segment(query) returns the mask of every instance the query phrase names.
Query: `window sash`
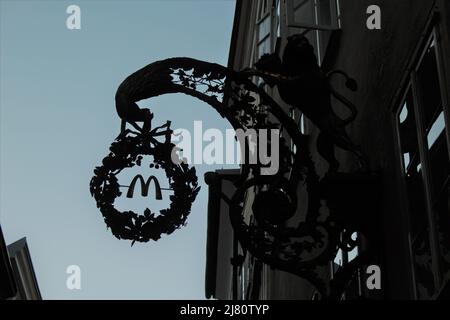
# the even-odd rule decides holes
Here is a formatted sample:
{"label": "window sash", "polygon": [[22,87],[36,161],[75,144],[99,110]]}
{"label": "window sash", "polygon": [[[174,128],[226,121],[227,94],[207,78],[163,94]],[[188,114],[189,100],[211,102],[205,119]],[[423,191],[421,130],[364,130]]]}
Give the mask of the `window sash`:
{"label": "window sash", "polygon": [[[260,0],[258,1],[257,14],[257,21],[264,19],[264,17],[270,14],[271,8],[271,1],[273,0]],[[265,12],[264,10],[265,8]]]}
{"label": "window sash", "polygon": [[448,96],[445,79],[443,72],[444,68],[443,61],[443,55],[441,46],[440,42],[441,42],[439,30],[435,27],[433,31],[432,37],[434,38],[435,43],[437,70],[438,68],[438,75],[440,87],[442,108],[444,115],[445,128],[447,147],[449,155],[450,160],[450,116]]}
{"label": "window sash", "polygon": [[[417,90],[418,94],[417,98],[420,105],[420,119],[417,119],[423,128],[421,135],[423,134],[424,142],[423,150],[427,161],[430,162],[429,155],[430,149],[432,146],[428,144],[428,135],[431,129],[427,127],[426,121],[423,112],[424,108],[422,94],[420,91],[420,85],[417,74],[424,59],[428,48],[430,48],[433,41],[435,42],[434,47],[436,58],[436,62],[438,74],[439,88],[441,104],[440,105],[437,113],[433,117],[432,124],[436,121],[442,110],[444,117],[444,124],[445,126],[444,131],[447,148],[449,152],[448,156],[450,162],[450,124],[448,114],[448,106],[446,94],[446,89],[444,77],[442,73],[443,71],[442,59],[439,35],[435,26],[428,40],[417,64],[412,73],[412,77],[416,80],[415,86]],[[431,202],[436,200],[434,196],[437,190],[433,190],[432,182],[430,181]],[[427,175],[431,178],[431,170],[428,170]]]}
{"label": "window sash", "polygon": [[[443,190],[432,190],[437,186],[433,186],[430,153],[428,142],[428,135],[429,131],[426,124],[424,112],[424,105],[418,73],[427,52],[434,40],[435,42],[434,48],[436,55],[441,103],[441,109],[444,113],[445,125],[445,142],[449,150],[450,145],[448,108],[442,64],[442,57],[440,45],[440,41],[437,27],[434,27],[430,33],[429,37],[414,67],[410,69],[409,80],[405,93],[400,105],[395,114],[395,125],[400,156],[403,180],[406,173],[409,168],[405,168],[401,144],[399,125],[399,121],[400,112],[406,100],[407,93],[412,89],[414,106],[413,110],[415,118],[416,130],[419,148],[418,156],[420,157],[422,175],[424,186],[426,211],[427,217],[429,243],[432,260],[432,267],[434,278],[434,287],[436,292],[439,291],[443,283],[443,276],[440,261],[440,243],[437,228],[437,223],[435,215],[435,207],[446,187],[449,183],[450,176],[445,179]],[[403,189],[406,190],[406,185],[402,181]],[[407,201],[407,198],[403,197],[403,201]],[[450,151],[449,153],[449,162],[450,160]],[[414,244],[411,241],[410,245]]]}
{"label": "window sash", "polygon": [[299,21],[295,21],[295,10],[301,7],[299,5],[295,7],[293,0],[285,0],[286,16],[287,22],[286,20],[287,27],[292,28],[298,28],[310,30],[327,31],[332,31],[340,29],[340,17],[339,0],[330,0],[330,7],[331,25],[326,25],[319,23],[319,4],[318,0],[309,0],[312,4],[313,15],[314,23],[307,23]]}
{"label": "window sash", "polygon": [[257,19],[256,23],[257,25],[261,24],[263,20],[264,20],[268,17],[270,16],[271,12],[271,10],[268,11],[261,16],[261,17]]}
{"label": "window sash", "polygon": [[[294,0],[283,0],[284,24],[287,32],[287,36],[293,33],[298,33],[299,31],[308,37],[315,50],[318,60],[319,65],[321,65],[326,53],[328,42],[331,32],[340,29],[340,17],[339,0],[308,0],[300,2],[295,5]],[[302,6],[307,6],[303,9],[308,18],[304,21],[295,21],[296,9],[301,10]],[[322,1],[329,1],[329,4],[327,4],[322,7]],[[326,10],[325,14],[320,11],[322,10]]]}
{"label": "window sash", "polygon": [[439,241],[436,229],[436,223],[433,212],[432,203],[432,193],[431,176],[430,178],[431,170],[430,161],[429,161],[426,137],[426,130],[424,126],[423,103],[417,72],[413,70],[411,77],[414,100],[414,111],[416,118],[417,137],[418,141],[420,158],[422,165],[422,176],[424,183],[425,197],[429,234],[430,248],[432,260],[432,265],[434,280],[434,284],[435,290],[440,288],[441,278],[441,274],[439,264]]}

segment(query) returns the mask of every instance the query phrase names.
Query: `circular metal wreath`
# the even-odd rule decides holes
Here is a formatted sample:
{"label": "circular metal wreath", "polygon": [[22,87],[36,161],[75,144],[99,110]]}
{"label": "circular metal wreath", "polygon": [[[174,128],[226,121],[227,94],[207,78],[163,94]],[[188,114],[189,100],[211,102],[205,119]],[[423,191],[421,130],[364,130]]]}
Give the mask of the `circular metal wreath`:
{"label": "circular metal wreath", "polygon": [[[186,163],[174,164],[171,158],[171,151],[174,146],[171,142],[159,143],[149,134],[142,133],[136,135],[120,134],[110,146],[110,153],[102,160],[102,165],[94,169],[94,175],[90,183],[90,191],[102,213],[107,226],[118,239],[125,239],[141,242],[156,241],[164,234],[170,234],[177,229],[186,224],[186,220],[191,210],[191,206],[199,191],[198,181],[194,167],[189,168]],[[119,182],[117,176],[123,169],[132,167],[136,165],[141,166],[142,158],[147,155],[152,156],[155,168],[163,168],[174,193],[170,197],[171,202],[168,208],[160,210],[159,215],[147,208],[141,215],[131,211],[121,212],[114,207],[114,200],[121,195]]]}

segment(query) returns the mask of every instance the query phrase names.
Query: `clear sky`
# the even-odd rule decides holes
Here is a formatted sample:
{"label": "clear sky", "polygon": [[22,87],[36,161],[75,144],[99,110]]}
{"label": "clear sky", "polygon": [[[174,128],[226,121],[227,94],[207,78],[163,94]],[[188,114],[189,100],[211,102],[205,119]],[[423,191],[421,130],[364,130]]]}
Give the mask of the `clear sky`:
{"label": "clear sky", "polygon": [[[118,240],[108,230],[89,192],[89,183],[93,170],[107,154],[109,146],[119,132],[120,122],[115,110],[114,94],[121,81],[132,72],[156,60],[176,56],[186,56],[223,64],[227,63],[235,4],[233,0],[208,1],[15,1],[0,0],[0,222],[8,244],[26,236],[43,298],[50,299],[203,299],[206,242],[207,189],[203,181],[204,172],[222,167],[201,165],[196,166],[202,189],[193,207],[187,226],[156,242],[136,243],[132,248],[129,241]],[[155,115],[155,125],[171,118],[174,128],[193,128],[193,120],[203,120],[203,128],[217,128],[224,130],[231,127],[210,106],[186,96],[173,95],[142,102],[140,106],[150,106]],[[81,7],[81,30],[67,30],[66,25],[66,7],[75,3]],[[67,290],[66,285],[66,267],[73,264],[81,267],[81,290]]]}

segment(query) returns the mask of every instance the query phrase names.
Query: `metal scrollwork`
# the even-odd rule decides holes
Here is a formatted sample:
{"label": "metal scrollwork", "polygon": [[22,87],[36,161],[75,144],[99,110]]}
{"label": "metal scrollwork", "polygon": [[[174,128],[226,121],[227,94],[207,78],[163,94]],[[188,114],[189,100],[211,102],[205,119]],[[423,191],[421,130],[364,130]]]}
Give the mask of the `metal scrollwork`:
{"label": "metal scrollwork", "polygon": [[[129,132],[121,133],[111,145],[110,152],[102,161],[102,165],[95,168],[93,177],[90,184],[90,190],[104,218],[106,224],[117,238],[132,240],[133,245],[135,241],[146,242],[150,240],[158,240],[162,234],[170,234],[185,224],[191,209],[191,204],[195,199],[200,189],[194,167],[189,168],[187,164],[174,164],[171,158],[171,152],[174,145],[167,139],[163,144],[156,139],[155,131],[143,133],[133,134]],[[141,215],[131,211],[121,212],[114,207],[115,199],[122,194],[117,176],[123,169],[141,165],[143,156],[149,156],[153,157],[152,167],[161,168],[169,180],[170,187],[173,193],[169,207],[160,211],[158,216],[147,207]],[[130,187],[131,193],[134,187],[133,183]]]}
{"label": "metal scrollwork", "polygon": [[[264,57],[257,65],[257,69],[249,69],[238,72],[217,64],[182,57],[157,61],[133,73],[120,85],[116,95],[116,109],[124,124],[129,123],[138,131],[133,134],[123,132],[112,146],[110,155],[104,159],[103,166],[96,168],[91,184],[91,190],[108,224],[117,237],[137,241],[157,240],[161,232],[169,233],[184,223],[198,190],[195,171],[184,164],[177,165],[169,164],[166,150],[174,146],[170,142],[163,144],[156,143],[150,133],[153,114],[149,109],[142,109],[137,106],[136,101],[171,93],[183,93],[206,102],[231,123],[234,129],[266,129],[282,127],[294,144],[294,150],[288,146],[286,138],[280,138],[280,165],[277,173],[269,176],[260,175],[260,165],[243,163],[241,178],[234,182],[237,190],[229,201],[231,223],[243,248],[261,261],[275,268],[295,274],[310,281],[324,297],[338,297],[358,266],[367,258],[363,253],[344,270],[337,273],[334,280],[330,282],[324,272],[340,248],[350,250],[356,245],[349,230],[337,216],[338,210],[326,207],[327,200],[322,191],[322,182],[316,172],[309,150],[308,138],[299,131],[297,125],[263,88],[252,81],[254,76],[262,78],[265,84],[277,86],[284,101],[299,108],[316,123],[323,135],[318,149],[330,165],[330,172],[336,171],[338,166],[334,154],[334,144],[353,152],[361,163],[365,162],[361,151],[351,143],[342,128],[356,117],[353,113],[349,119],[340,120],[330,114],[328,98],[332,95],[336,97],[356,113],[354,106],[328,84],[330,75],[323,75],[319,70],[316,62],[311,62],[310,46],[306,39],[298,36],[289,40],[290,53],[283,56],[283,61],[270,57]],[[141,154],[151,154],[173,180],[177,201],[171,208],[171,215],[162,212],[160,216],[139,216],[134,213],[117,213],[112,204],[119,191],[115,175],[121,168],[133,166]],[[251,205],[256,220],[249,224],[244,218],[244,196],[249,189],[259,189]],[[288,225],[287,221],[303,206],[306,213],[304,219],[295,225]],[[307,203],[299,202],[297,191],[300,185],[306,187]],[[317,85],[317,91],[307,95],[305,102],[299,94],[308,89],[307,85]],[[162,227],[152,238],[141,231],[146,225],[148,229]],[[345,76],[349,89],[356,89],[356,82],[341,71],[334,71]],[[305,72],[291,73],[298,67]],[[326,97],[317,96],[321,89]],[[175,215],[175,210],[180,210],[179,216]],[[303,102],[311,104],[304,107]]]}

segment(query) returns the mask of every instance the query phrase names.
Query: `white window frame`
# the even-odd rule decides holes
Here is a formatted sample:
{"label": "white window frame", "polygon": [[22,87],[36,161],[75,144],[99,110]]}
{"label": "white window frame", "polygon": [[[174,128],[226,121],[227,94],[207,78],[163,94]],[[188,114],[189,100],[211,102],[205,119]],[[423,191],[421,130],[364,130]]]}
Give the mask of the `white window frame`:
{"label": "white window frame", "polygon": [[[413,110],[416,122],[416,131],[422,175],[424,187],[424,192],[425,204],[429,233],[428,235],[432,261],[432,268],[434,279],[434,287],[435,293],[438,292],[443,284],[443,276],[440,264],[440,253],[435,214],[433,206],[436,199],[434,199],[433,184],[431,180],[431,172],[426,128],[424,127],[423,102],[421,99],[420,87],[417,74],[426,53],[433,41],[435,41],[436,59],[440,88],[442,107],[444,114],[447,146],[449,153],[449,162],[450,160],[450,130],[449,107],[445,87],[445,79],[443,73],[443,58],[438,26],[434,25],[421,48],[420,55],[413,67],[409,69],[408,75],[409,79],[404,89],[402,98],[394,113],[395,134],[396,134],[399,165],[402,171],[402,189],[404,190],[403,201],[407,201],[406,188],[404,177],[407,168],[405,167],[403,154],[401,148],[401,140],[399,124],[400,114],[405,102],[408,92],[411,92],[413,99]],[[413,294],[417,299],[417,286],[414,274],[415,271],[413,267],[413,284],[414,290]],[[410,243],[409,249],[412,255],[412,239],[409,235]],[[406,214],[409,224],[409,208]]]}
{"label": "white window frame", "polygon": [[314,32],[314,43],[311,43],[315,49],[319,64],[321,64],[327,48],[323,46],[322,42],[323,32],[330,32],[342,29],[341,28],[340,0],[330,0],[330,6],[331,4],[330,13],[331,22],[329,25],[321,24],[319,20],[319,0],[303,0],[302,5],[307,1],[312,2],[312,11],[311,13],[314,18],[314,24],[299,21],[295,21],[295,12],[300,6],[294,7],[294,0],[283,0],[286,29],[285,36],[299,32],[295,29],[302,29],[304,34],[310,32]]}
{"label": "white window frame", "polygon": [[[259,47],[265,40],[269,39],[269,54],[274,52],[275,47],[278,35],[277,24],[278,22],[280,25],[280,34],[281,32],[282,19],[281,14],[282,14],[281,7],[281,0],[267,0],[268,10],[261,16],[259,16],[261,10],[264,2],[264,0],[258,0],[256,9],[257,11],[255,25],[255,50],[253,54],[253,60],[256,61],[260,58],[259,53]],[[268,33],[263,38],[259,39],[259,30],[260,24],[268,17],[270,25]],[[273,4],[278,2],[278,13],[277,10],[277,6]],[[278,14],[280,15],[278,18]]]}
{"label": "white window frame", "polygon": [[319,23],[318,13],[319,7],[319,0],[304,0],[304,2],[309,1],[313,2],[313,15],[315,18],[315,24],[305,23],[295,21],[294,14],[295,10],[299,7],[294,7],[294,0],[285,0],[286,18],[287,26],[291,28],[297,28],[313,30],[332,31],[341,29],[340,0],[331,1],[331,13],[330,15],[332,20],[330,25],[323,25]]}

